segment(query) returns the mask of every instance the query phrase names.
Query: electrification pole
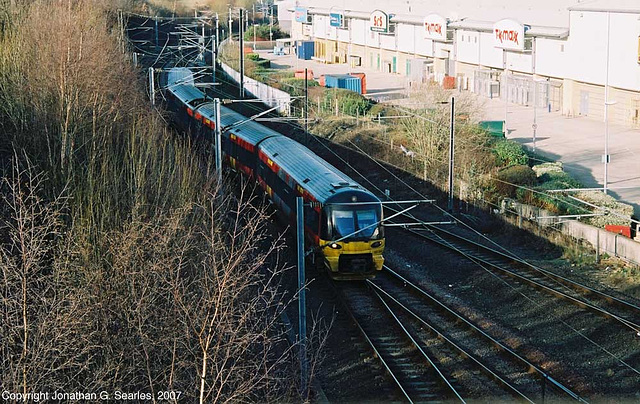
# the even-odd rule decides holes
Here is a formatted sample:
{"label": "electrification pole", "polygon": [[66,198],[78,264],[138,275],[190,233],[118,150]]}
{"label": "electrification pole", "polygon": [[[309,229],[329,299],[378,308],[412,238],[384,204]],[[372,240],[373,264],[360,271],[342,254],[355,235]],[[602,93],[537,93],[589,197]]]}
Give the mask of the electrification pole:
{"label": "electrification pole", "polygon": [[296,197],[297,219],[297,242],[298,264],[298,282],[299,304],[299,349],[300,371],[301,391],[304,397],[307,393],[307,377],[308,369],[306,349],[306,316],[305,265],[304,242],[304,201],[302,197]]}
{"label": "electrification pole", "polygon": [[455,113],[455,99],[453,96],[451,99],[451,114],[450,131],[449,154],[449,178],[448,182],[449,190],[448,209],[451,213],[453,211],[454,193],[454,181],[453,177],[454,167],[454,135]]}
{"label": "electrification pole", "polygon": [[154,68],[150,66],[149,71],[149,80],[150,98],[151,102],[155,107],[155,87]]}
{"label": "electrification pole", "polygon": [[217,60],[217,55],[219,44],[219,17],[218,13],[216,13],[215,18],[215,29],[216,35],[215,39],[216,53],[216,58]]}
{"label": "electrification pole", "polygon": [[239,38],[240,60],[240,85],[239,96],[242,100],[245,94],[244,85],[244,42],[243,38],[244,34],[243,23],[243,10],[244,9],[240,8],[239,13]]}
{"label": "electrification pole", "polygon": [[215,137],[215,165],[219,186],[222,182],[222,160],[221,153],[222,155],[221,144],[221,132],[220,105],[220,101],[219,97],[214,99],[215,121],[215,127],[214,131]]}
{"label": "electrification pole", "polygon": [[228,10],[228,14],[229,36],[229,40],[232,41],[232,10],[230,6]]}
{"label": "electrification pole", "polygon": [[308,70],[306,67],[304,72],[305,74],[304,84],[305,94],[304,121],[305,135],[305,143],[309,144],[308,139],[308,110],[309,106],[308,101]]}

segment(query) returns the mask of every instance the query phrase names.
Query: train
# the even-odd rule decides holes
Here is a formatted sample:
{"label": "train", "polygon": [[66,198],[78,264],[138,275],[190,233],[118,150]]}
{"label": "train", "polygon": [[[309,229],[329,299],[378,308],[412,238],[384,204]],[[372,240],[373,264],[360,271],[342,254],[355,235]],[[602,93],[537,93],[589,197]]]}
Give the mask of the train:
{"label": "train", "polygon": [[[385,244],[382,203],[378,197],[299,143],[288,137],[224,106],[220,106],[220,116],[222,161],[225,168],[238,172],[257,183],[284,218],[292,222],[296,220],[296,197],[304,197],[304,213],[305,243],[313,250],[312,261],[325,269],[331,278],[338,279],[370,278],[383,268]],[[173,121],[184,132],[196,139],[214,139],[216,120],[213,100],[197,87],[191,69],[183,67],[167,69],[162,80],[167,109],[173,116]]]}

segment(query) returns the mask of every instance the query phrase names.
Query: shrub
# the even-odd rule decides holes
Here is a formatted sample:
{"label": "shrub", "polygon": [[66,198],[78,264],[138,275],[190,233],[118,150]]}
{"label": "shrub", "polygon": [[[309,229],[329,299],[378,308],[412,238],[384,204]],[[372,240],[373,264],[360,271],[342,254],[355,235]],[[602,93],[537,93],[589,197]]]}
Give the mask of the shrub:
{"label": "shrub", "polygon": [[[270,39],[270,29],[268,24],[264,24],[256,27],[255,32],[255,36],[258,41],[266,41]],[[274,41],[281,38],[285,38],[285,35],[278,25],[273,25],[271,28],[272,38]],[[249,28],[244,34],[244,39],[247,41],[254,41],[254,31],[253,27],[249,27]]]}
{"label": "shrub", "polygon": [[323,102],[323,106],[326,109],[331,109],[331,105],[335,105],[337,101],[340,111],[344,114],[355,116],[357,115],[361,116],[368,112],[372,108],[373,104],[371,101],[359,94],[349,90],[343,89],[331,89],[325,92],[325,96]]}
{"label": "shrub", "polygon": [[[275,84],[275,86],[295,96],[299,96],[304,95],[305,80],[301,78],[290,77],[280,79],[278,84]],[[318,82],[314,80],[307,80],[308,87],[315,87],[320,86]]]}
{"label": "shrub", "polygon": [[496,156],[496,163],[500,166],[505,166],[524,165],[528,164],[528,156],[523,146],[513,141],[504,139],[506,140],[500,140],[495,143],[493,147],[493,151]]}
{"label": "shrub", "polygon": [[259,55],[256,53],[249,53],[245,55],[245,56],[247,60],[257,61],[261,59]]}
{"label": "shrub", "polygon": [[495,177],[497,179],[496,190],[506,196],[515,197],[518,189],[517,185],[528,187],[535,185],[537,181],[536,173],[531,168],[526,165],[517,165],[509,167],[498,172]]}

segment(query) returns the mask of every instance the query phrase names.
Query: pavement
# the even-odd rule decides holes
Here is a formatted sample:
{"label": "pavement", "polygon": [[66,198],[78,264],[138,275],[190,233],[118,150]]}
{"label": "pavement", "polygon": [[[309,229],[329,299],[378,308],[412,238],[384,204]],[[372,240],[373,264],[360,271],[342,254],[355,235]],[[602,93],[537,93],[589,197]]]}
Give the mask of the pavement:
{"label": "pavement", "polygon": [[[604,165],[601,161],[605,145],[605,122],[591,117],[567,117],[557,112],[551,112],[538,108],[536,112],[537,126],[535,148],[536,152],[547,158],[562,162],[565,170],[589,188],[602,188],[604,183]],[[609,124],[609,153],[611,157],[608,172],[608,193],[617,199],[634,207],[636,217],[640,217],[640,130],[618,125]],[[262,57],[272,60],[272,67],[297,70],[307,68],[312,69],[316,77],[322,74],[343,74],[351,72],[364,72],[367,76],[367,96],[383,102],[398,98],[406,97],[406,78],[396,74],[385,73],[360,67],[352,68],[343,64],[326,64],[312,60],[299,60],[293,55],[277,56],[265,51],[260,51]],[[533,149],[533,132],[534,112],[533,108],[514,104],[505,105],[504,101],[477,96],[484,112],[481,116],[488,120],[504,120],[506,110],[508,138]]]}

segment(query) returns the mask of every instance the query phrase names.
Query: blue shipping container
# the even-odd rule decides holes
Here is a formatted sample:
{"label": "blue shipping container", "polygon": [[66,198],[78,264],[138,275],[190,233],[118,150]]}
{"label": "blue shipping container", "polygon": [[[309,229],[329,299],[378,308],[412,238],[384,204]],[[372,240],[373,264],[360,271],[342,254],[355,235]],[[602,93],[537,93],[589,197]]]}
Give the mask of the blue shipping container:
{"label": "blue shipping container", "polygon": [[310,60],[314,55],[314,41],[299,41],[297,47],[297,55],[298,59]]}
{"label": "blue shipping container", "polygon": [[360,78],[352,76],[347,74],[341,75],[325,75],[325,81],[326,87],[331,88],[340,88],[350,90],[360,94],[362,93],[361,83]]}

